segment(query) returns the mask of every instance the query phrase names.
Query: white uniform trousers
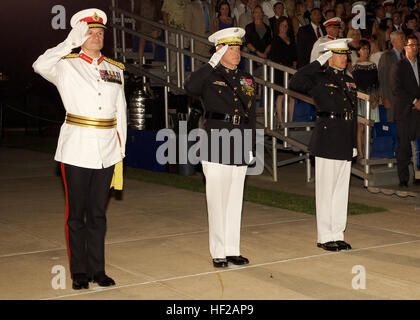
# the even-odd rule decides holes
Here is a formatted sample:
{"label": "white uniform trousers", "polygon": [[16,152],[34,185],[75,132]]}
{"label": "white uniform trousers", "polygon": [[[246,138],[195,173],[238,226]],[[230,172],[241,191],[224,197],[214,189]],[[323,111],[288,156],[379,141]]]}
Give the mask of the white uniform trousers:
{"label": "white uniform trousers", "polygon": [[220,258],[224,258],[227,256],[240,256],[240,234],[244,184],[247,168],[248,166],[226,165],[204,161],[202,161],[203,172],[206,178],[206,193],[209,228],[209,243],[210,253],[213,259]]}
{"label": "white uniform trousers", "polygon": [[350,177],[351,169],[351,161],[328,159],[315,156],[316,213],[317,223],[317,231],[318,243],[323,243],[333,241],[344,240],[344,233],[346,226]]}

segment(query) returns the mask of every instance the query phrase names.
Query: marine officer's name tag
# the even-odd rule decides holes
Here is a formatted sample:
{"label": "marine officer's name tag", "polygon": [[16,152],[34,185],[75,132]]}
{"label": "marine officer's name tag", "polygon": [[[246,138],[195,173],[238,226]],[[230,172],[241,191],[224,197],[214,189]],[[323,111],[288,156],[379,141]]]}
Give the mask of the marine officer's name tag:
{"label": "marine officer's name tag", "polygon": [[103,81],[115,83],[120,84],[122,84],[121,74],[120,73],[116,71],[104,70],[100,70],[101,78]]}
{"label": "marine officer's name tag", "polygon": [[225,82],[221,81],[214,81],[213,84],[221,86],[225,86],[226,88],[227,84]]}

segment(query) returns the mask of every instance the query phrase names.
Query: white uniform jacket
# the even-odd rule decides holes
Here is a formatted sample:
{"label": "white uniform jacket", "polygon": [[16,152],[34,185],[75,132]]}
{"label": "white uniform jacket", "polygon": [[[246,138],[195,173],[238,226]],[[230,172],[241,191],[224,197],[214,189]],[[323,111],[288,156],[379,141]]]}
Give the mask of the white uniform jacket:
{"label": "white uniform jacket", "polygon": [[124,66],[104,56],[94,59],[88,56],[82,51],[78,54],[70,54],[71,48],[64,42],[53,48],[49,49],[34,62],[33,66],[34,70],[57,87],[67,113],[84,117],[102,119],[117,118],[117,127],[112,129],[102,129],[82,127],[64,123],[61,128],[54,160],[64,163],[81,167],[95,169],[106,168],[122,160],[125,154],[125,148],[127,127],[126,112],[126,103],[124,91],[124,78],[123,74]]}

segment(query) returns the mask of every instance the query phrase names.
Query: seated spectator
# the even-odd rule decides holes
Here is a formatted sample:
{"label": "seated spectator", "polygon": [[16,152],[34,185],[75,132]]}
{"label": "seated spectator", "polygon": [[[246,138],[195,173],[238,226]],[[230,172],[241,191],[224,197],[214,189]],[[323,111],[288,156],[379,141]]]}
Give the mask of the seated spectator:
{"label": "seated spectator", "polygon": [[405,21],[403,28],[403,30],[406,36],[407,37],[412,34],[416,36],[420,43],[420,33],[418,32],[417,25],[417,19],[415,15],[413,14],[409,14],[411,15],[406,16]]}
{"label": "seated spectator", "polygon": [[359,59],[358,58],[357,52],[360,48],[361,33],[360,29],[350,29],[347,35],[347,38],[352,38],[352,41],[348,43],[348,46],[351,51],[352,51],[351,56],[350,54],[352,64]]}
{"label": "seated spectator", "polygon": [[[300,1],[296,2],[296,8],[295,15],[296,19],[298,22],[300,27],[307,25],[310,23],[310,20],[305,17],[304,14],[306,10],[305,7],[304,3]],[[294,26],[295,35],[296,33],[297,35],[297,29],[296,31]],[[293,0],[292,0],[288,2],[293,2]]]}
{"label": "seated spectator", "polygon": [[[245,29],[247,25],[253,22],[253,11],[258,2],[257,0],[248,0],[247,5],[245,11],[240,17],[238,23],[239,27],[243,28]],[[267,17],[263,14],[263,22],[268,25],[269,25],[269,21]]]}
{"label": "seated spectator", "polygon": [[372,35],[369,41],[370,43],[370,61],[374,62],[378,67],[379,63],[380,58],[385,50],[385,44],[383,41],[382,45],[379,41],[377,36],[376,35]]}
{"label": "seated spectator", "polygon": [[344,20],[347,20],[352,18],[353,17],[352,10],[352,1],[348,0],[346,0],[343,2],[344,8]]}
{"label": "seated spectator", "polygon": [[245,39],[246,37],[246,45],[249,50],[253,53],[257,55],[262,58],[267,58],[267,55],[270,50],[272,37],[271,36],[271,31],[269,26],[263,22],[263,12],[261,6],[257,5],[252,12],[253,16],[253,22],[249,23],[245,28],[246,32]]}
{"label": "seated spectator", "polygon": [[231,12],[230,6],[228,2],[224,0],[224,1],[219,2],[217,10],[217,14],[218,14],[214,21],[214,30],[216,31],[221,30],[226,28],[235,27],[237,26],[237,22],[235,18],[232,17]]}
{"label": "seated spectator", "polygon": [[280,17],[284,16],[284,4],[281,2],[276,2],[273,7],[274,13],[274,15],[273,16],[269,18],[270,25],[272,32],[272,33],[273,38],[276,34],[275,27],[277,22],[280,18]]}
{"label": "seated spectator", "polygon": [[[305,11],[303,2],[297,2],[296,5],[294,0],[286,0],[285,3],[285,16],[287,16],[289,20],[289,35],[291,35],[293,31],[293,36],[296,40],[296,36],[300,26],[305,25],[309,23],[303,16],[304,11]],[[298,4],[299,6],[300,14],[299,12],[300,21],[297,15]]]}
{"label": "seated spectator", "polygon": [[259,5],[260,4],[263,10],[264,15],[268,17],[269,19],[273,17],[275,14],[274,9],[274,5],[279,1],[277,0],[266,0],[264,1],[260,1]]}
{"label": "seated spectator", "polygon": [[232,6],[231,7],[233,14],[233,16],[239,24],[239,19],[242,14],[245,13],[245,12],[247,8],[247,4],[248,0],[236,0],[234,5]]}
{"label": "seated spectator", "polygon": [[329,10],[327,10],[324,15],[325,21],[332,19],[332,18],[336,17],[335,11],[331,9]]}
{"label": "seated spectator", "polygon": [[336,2],[334,10],[335,12],[336,17],[340,17],[343,21],[345,17],[345,8],[343,2]]}
{"label": "seated spectator", "polygon": [[393,31],[398,31],[402,30],[402,25],[401,14],[397,11],[392,14],[393,26]]}
{"label": "seated spectator", "polygon": [[379,29],[384,31],[385,35],[385,40],[387,44],[387,47],[391,47],[389,46],[390,42],[390,35],[392,31],[393,27],[392,19],[388,18],[384,18],[379,25]]}
{"label": "seated spectator", "polygon": [[[379,109],[377,108],[378,100],[378,72],[377,65],[369,59],[370,53],[370,44],[368,40],[362,39],[360,42],[360,47],[357,51],[358,60],[353,65],[352,74],[358,90],[370,95],[371,99],[370,108],[371,106],[370,119],[379,122]],[[358,156],[360,160],[364,158],[364,131],[365,125],[361,124],[358,124],[357,137]],[[358,99],[358,114],[366,118],[366,101]]]}
{"label": "seated spectator", "polygon": [[[153,0],[143,0],[135,3],[135,12],[141,16],[152,20],[157,23],[161,17],[161,11],[160,3]],[[149,23],[141,22],[137,24],[137,31],[144,34],[148,35],[156,39],[160,36],[161,30],[148,24]],[[139,66],[142,67],[143,63],[144,50],[146,45],[146,39],[140,38],[138,51],[139,61]],[[152,45],[154,53],[156,47],[154,43]]]}
{"label": "seated spectator", "polygon": [[[294,38],[289,37],[288,32],[289,25],[286,17],[281,17],[276,24],[276,33],[272,42],[270,51],[268,55],[268,58],[277,63],[291,67],[296,68],[297,62],[297,57],[296,46]],[[283,108],[284,94],[280,92],[276,92],[277,97],[276,102],[276,110],[278,122],[279,123],[283,122],[283,116],[282,112]],[[284,74],[281,70],[276,70],[275,75],[275,83],[281,86],[284,86]],[[289,110],[289,121],[293,121],[294,101],[290,96]]]}
{"label": "seated spectator", "polygon": [[310,21],[310,17],[313,9],[315,8],[314,4],[314,0],[304,0],[305,9],[304,16],[309,21]]}

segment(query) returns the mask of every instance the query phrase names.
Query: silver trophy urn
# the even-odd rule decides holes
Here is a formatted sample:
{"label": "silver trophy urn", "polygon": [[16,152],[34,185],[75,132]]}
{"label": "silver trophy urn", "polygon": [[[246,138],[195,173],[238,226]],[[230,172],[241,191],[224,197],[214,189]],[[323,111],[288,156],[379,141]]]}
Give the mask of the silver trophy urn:
{"label": "silver trophy urn", "polygon": [[146,119],[151,117],[151,115],[146,113],[146,106],[150,104],[152,98],[145,88],[141,89],[135,89],[129,101],[128,112],[128,127],[132,129],[140,130],[144,130],[146,127]]}

